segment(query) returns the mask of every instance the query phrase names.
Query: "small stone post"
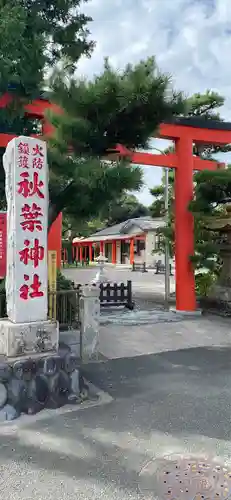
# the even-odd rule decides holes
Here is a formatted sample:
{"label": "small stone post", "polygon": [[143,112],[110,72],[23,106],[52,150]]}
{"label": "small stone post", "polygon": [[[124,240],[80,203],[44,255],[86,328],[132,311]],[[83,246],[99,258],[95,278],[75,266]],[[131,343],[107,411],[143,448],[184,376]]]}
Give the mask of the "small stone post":
{"label": "small stone post", "polygon": [[95,277],[91,282],[91,283],[96,285],[97,284],[108,282],[105,272],[105,265],[108,260],[101,252],[99,256],[94,260],[97,261],[98,265],[98,267],[97,272]]}
{"label": "small stone post", "polygon": [[100,291],[97,286],[89,285],[81,288],[80,307],[80,320],[81,324],[80,329],[81,340],[82,360],[86,361],[93,358],[97,358],[99,346],[99,331],[100,309],[100,304],[99,295]]}

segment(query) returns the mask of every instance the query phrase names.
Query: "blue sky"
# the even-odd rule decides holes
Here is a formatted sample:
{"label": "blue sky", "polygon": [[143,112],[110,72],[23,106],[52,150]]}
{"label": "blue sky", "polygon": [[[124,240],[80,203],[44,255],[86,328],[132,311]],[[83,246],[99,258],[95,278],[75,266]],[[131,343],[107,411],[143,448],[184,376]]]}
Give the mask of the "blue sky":
{"label": "blue sky", "polygon": [[[208,89],[216,90],[226,97],[226,102],[222,115],[231,122],[231,67],[230,63],[231,43],[231,0],[92,0],[88,3],[83,5],[84,13],[91,15],[94,21],[90,26],[92,37],[98,43],[91,60],[83,59],[79,62],[78,73],[90,77],[102,70],[104,56],[108,56],[114,67],[119,69],[124,67],[128,62],[135,63],[141,59],[154,55],[161,70],[172,75],[173,86],[189,95],[195,92],[202,92]],[[161,177],[161,168],[150,167],[144,169],[144,175],[146,187],[139,195],[140,200],[147,205],[150,201],[149,188],[158,183]],[[165,145],[162,141],[158,141],[153,145],[162,149]]]}

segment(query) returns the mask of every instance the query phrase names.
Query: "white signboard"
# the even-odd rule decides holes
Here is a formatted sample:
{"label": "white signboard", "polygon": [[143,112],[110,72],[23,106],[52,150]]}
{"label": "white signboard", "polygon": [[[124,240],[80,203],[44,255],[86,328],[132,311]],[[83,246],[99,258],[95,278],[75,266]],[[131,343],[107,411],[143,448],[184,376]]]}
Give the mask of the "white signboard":
{"label": "white signboard", "polygon": [[6,175],[7,221],[7,273],[6,277],[7,313],[10,320],[15,323],[22,323],[45,320],[47,319],[47,251],[48,197],[48,176],[46,143],[38,139],[21,136],[9,142],[3,158],[3,163]]}

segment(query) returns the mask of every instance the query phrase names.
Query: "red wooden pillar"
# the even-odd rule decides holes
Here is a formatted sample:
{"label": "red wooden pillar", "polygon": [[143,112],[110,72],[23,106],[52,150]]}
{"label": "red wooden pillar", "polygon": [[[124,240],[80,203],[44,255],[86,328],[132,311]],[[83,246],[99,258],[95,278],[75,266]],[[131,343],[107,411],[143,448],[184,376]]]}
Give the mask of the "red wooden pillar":
{"label": "red wooden pillar", "polygon": [[89,262],[92,262],[92,243],[90,243],[89,246]]}
{"label": "red wooden pillar", "polygon": [[130,241],[130,264],[132,265],[134,261],[134,241],[133,237]]}
{"label": "red wooden pillar", "polygon": [[176,141],[176,152],[178,159],[178,167],[175,174],[175,254],[176,276],[176,309],[180,311],[196,311],[195,283],[193,266],[190,261],[190,257],[194,251],[194,226],[193,217],[188,208],[193,196],[193,166],[192,143],[192,139],[186,136]]}
{"label": "red wooden pillar", "polygon": [[48,250],[55,250],[57,253],[57,268],[60,269],[61,265],[61,259],[62,261],[64,257],[64,253],[62,250],[62,213],[60,213],[51,226],[48,235]]}
{"label": "red wooden pillar", "polygon": [[79,256],[79,248],[80,247],[76,246],[75,251],[75,256],[76,262],[78,262]]}
{"label": "red wooden pillar", "polygon": [[113,241],[112,244],[112,264],[116,264],[116,241]]}
{"label": "red wooden pillar", "polygon": [[79,259],[81,263],[83,260],[83,248],[81,245],[79,248]]}

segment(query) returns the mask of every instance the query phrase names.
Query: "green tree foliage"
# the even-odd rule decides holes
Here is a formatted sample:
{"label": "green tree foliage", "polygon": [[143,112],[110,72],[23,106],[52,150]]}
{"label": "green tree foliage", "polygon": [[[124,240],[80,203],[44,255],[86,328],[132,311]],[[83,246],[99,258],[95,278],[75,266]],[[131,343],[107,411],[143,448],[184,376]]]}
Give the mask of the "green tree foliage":
{"label": "green tree foliage", "polygon": [[[182,96],[171,91],[169,78],[158,71],[154,59],[149,59],[133,67],[129,65],[121,74],[113,70],[106,61],[103,73],[91,81],[75,79],[74,74],[79,58],[83,55],[90,56],[95,44],[89,39],[88,23],[92,20],[81,13],[81,0],[0,0],[0,94],[8,91],[13,99],[5,110],[1,109],[0,130],[23,134],[35,133],[38,125],[23,115],[23,106],[41,93],[45,89],[44,75],[52,75],[48,95],[50,99],[61,106],[63,113],[52,118],[55,129],[55,136],[49,147],[50,187],[50,205],[49,218],[50,224],[61,210],[71,217],[78,217],[79,220],[95,218],[103,205],[117,199],[127,189],[139,189],[142,183],[142,176],[139,167],[130,166],[129,161],[121,160],[110,161],[108,151],[120,143],[132,149],[146,145],[149,138],[160,122],[182,112],[184,106]],[[2,167],[0,173],[0,199],[4,207],[4,177]]]}
{"label": "green tree foliage", "polygon": [[66,72],[73,73],[81,54],[90,55],[94,45],[88,38],[89,31],[87,26],[91,19],[79,11],[81,0],[34,0],[0,0],[0,88],[1,94],[9,89],[14,90],[19,97],[33,97],[44,87],[44,70],[54,67],[61,63]]}
{"label": "green tree foliage", "polygon": [[208,171],[198,172],[195,176],[194,198],[190,205],[190,209],[194,215],[195,225],[195,243],[196,241],[195,253],[192,259],[197,269],[204,267],[218,274],[220,270],[221,262],[219,255],[219,248],[222,236],[219,232],[215,232],[210,229],[210,221],[214,218],[223,217],[226,213],[225,205],[231,202],[231,167],[229,166],[225,169],[220,169],[214,172]]}
{"label": "green tree foliage", "polygon": [[71,239],[76,236],[81,236],[86,237],[106,227],[114,225],[132,218],[144,217],[150,215],[148,207],[141,204],[135,195],[125,192],[119,199],[104,205],[99,217],[92,218],[86,221],[77,219],[74,217],[63,217],[63,236],[66,240],[71,231]]}
{"label": "green tree foliage", "polygon": [[[219,271],[220,263],[218,255],[217,238],[216,234],[208,230],[204,222],[204,217],[213,214],[216,207],[216,205],[219,211],[222,204],[229,196],[230,170],[220,170],[216,172],[205,171],[194,174],[195,190],[195,201],[190,208],[193,210],[195,221],[195,255],[191,257],[197,269],[205,268]],[[222,120],[219,109],[224,103],[224,98],[215,92],[208,91],[204,94],[195,94],[186,100],[186,117],[199,117],[203,120]],[[167,229],[159,230],[163,235],[169,239],[171,251],[173,251],[174,233],[174,171],[169,170],[169,223]],[[153,188],[150,191],[154,198],[150,211],[153,217],[162,216],[165,214],[164,207],[164,176],[160,185]],[[230,150],[230,144],[224,147],[220,147],[208,144],[202,147],[194,143],[194,154],[206,159],[214,159],[214,154],[220,152],[226,152]],[[170,147],[164,152],[167,154],[174,151],[174,147]]]}
{"label": "green tree foliage", "polygon": [[119,199],[114,202],[110,202],[108,206],[104,207],[103,214],[105,218],[107,226],[111,226],[125,221],[129,219],[143,217],[150,215],[148,207],[147,207],[140,203],[136,196],[132,194],[125,192]]}
{"label": "green tree foliage", "polygon": [[[80,9],[82,1],[75,0],[0,0],[0,98],[7,92],[11,95],[11,100],[6,108],[0,108],[0,133],[9,133],[29,135],[38,132],[38,122],[24,115],[24,105],[30,102],[35,98],[40,96],[46,86],[44,79],[44,75],[54,70],[57,66],[62,67],[66,75],[72,74],[81,55],[90,56],[95,44],[89,38],[88,23],[92,20],[83,14]],[[5,209],[4,182],[4,173],[2,165],[2,156],[5,150],[0,148],[0,208]],[[51,172],[51,183],[53,177]]]}

